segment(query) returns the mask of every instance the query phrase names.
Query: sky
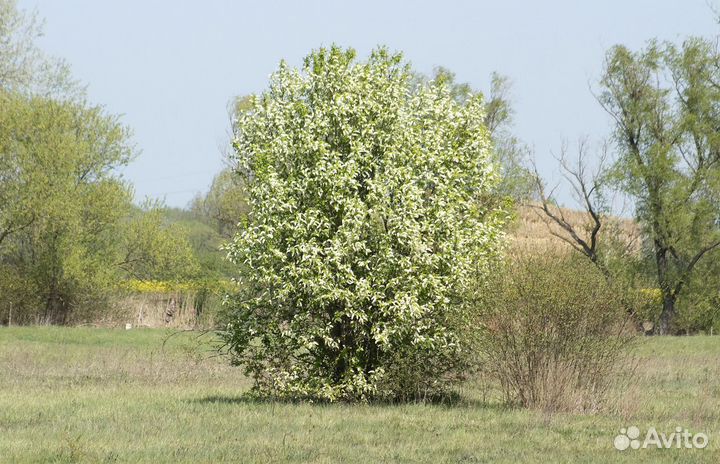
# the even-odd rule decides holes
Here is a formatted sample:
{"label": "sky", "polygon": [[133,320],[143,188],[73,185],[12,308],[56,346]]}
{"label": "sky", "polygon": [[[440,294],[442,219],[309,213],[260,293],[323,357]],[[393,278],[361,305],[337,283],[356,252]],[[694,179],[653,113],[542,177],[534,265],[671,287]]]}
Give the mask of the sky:
{"label": "sky", "polygon": [[582,136],[598,143],[609,134],[610,120],[593,98],[606,50],[617,43],[639,50],[650,38],[679,42],[691,34],[715,38],[720,30],[708,0],[498,1],[329,1],[133,0],[114,1],[82,0],[19,0],[20,9],[36,9],[45,22],[45,34],[38,43],[45,51],[68,61],[76,78],[88,85],[89,100],[122,117],[122,121],[134,131],[133,141],[140,155],[121,173],[134,184],[136,202],[148,197],[164,199],[168,206],[183,207],[198,193],[206,191],[214,175],[221,169],[230,139],[228,105],[234,96],[262,92],[281,58],[298,67],[310,50],[333,43],[356,49],[360,57],[366,57],[373,48],[381,44],[403,53],[417,71],[429,73],[437,66],[444,66],[478,90],[487,90],[493,70],[509,77],[512,82],[512,101],[515,111],[513,132],[533,149],[541,174],[552,183],[558,179],[552,154],[557,153],[564,139],[571,145]]}

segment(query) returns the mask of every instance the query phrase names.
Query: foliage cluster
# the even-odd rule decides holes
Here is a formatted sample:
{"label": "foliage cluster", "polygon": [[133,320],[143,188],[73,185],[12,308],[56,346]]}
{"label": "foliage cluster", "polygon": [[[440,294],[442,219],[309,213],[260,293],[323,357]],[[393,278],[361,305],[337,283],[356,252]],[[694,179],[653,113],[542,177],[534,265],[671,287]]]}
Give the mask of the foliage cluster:
{"label": "foliage cluster", "polygon": [[67,323],[92,318],[99,312],[112,311],[117,282],[130,276],[165,279],[187,276],[195,272],[195,259],[185,238],[164,221],[156,204],[143,209],[132,206],[132,188],[118,176],[117,171],[131,161],[136,154],[129,129],[114,115],[88,102],[81,88],[69,77],[69,69],[65,63],[45,56],[33,43],[42,31],[35,16],[18,12],[14,1],[2,0],[0,4],[0,323]]}
{"label": "foliage cluster", "polygon": [[232,317],[223,335],[232,356],[255,380],[258,393],[280,396],[364,400],[427,397],[439,394],[464,374],[471,365],[467,317],[471,310],[466,294],[485,277],[498,249],[504,215],[490,195],[498,180],[485,121],[482,95],[470,96],[465,104],[458,103],[442,79],[410,86],[411,74],[399,55],[378,48],[366,62],[356,61],[354,51],[334,47],[313,52],[299,71],[283,63],[271,79],[269,91],[252,99],[252,108],[240,116],[236,124],[235,154],[249,192],[250,211],[248,225],[237,234],[227,249],[241,272],[241,292],[232,299]]}

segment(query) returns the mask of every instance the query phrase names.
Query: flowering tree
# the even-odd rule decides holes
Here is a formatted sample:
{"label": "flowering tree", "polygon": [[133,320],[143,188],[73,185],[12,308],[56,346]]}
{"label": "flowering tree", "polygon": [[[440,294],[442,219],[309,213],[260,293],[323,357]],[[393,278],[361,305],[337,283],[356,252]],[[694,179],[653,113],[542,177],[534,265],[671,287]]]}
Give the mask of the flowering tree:
{"label": "flowering tree", "polygon": [[366,62],[355,61],[355,52],[334,47],[316,51],[307,57],[301,70],[291,69],[284,62],[271,78],[269,91],[253,98],[251,108],[237,118],[234,144],[236,160],[247,185],[251,210],[248,221],[227,249],[240,270],[241,293],[230,298],[230,320],[223,335],[235,363],[243,365],[256,382],[255,389],[262,395],[339,400],[395,399],[439,394],[466,371],[471,355],[468,323],[471,307],[466,296],[484,276],[498,250],[503,213],[487,198],[498,177],[492,161],[481,96],[473,96],[461,106],[441,80],[413,85],[410,70],[399,55],[377,48]]}

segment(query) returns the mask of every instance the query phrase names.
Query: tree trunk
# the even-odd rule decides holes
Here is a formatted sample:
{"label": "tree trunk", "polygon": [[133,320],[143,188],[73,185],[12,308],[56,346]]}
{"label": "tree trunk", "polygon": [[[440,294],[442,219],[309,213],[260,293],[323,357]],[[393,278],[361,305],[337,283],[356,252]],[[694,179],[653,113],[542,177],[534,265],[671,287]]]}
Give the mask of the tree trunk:
{"label": "tree trunk", "polygon": [[660,317],[660,321],[658,329],[658,334],[662,335],[666,335],[670,333],[671,326],[676,314],[675,304],[676,300],[676,296],[670,293],[666,294],[663,291],[663,308]]}
{"label": "tree trunk", "polygon": [[64,325],[67,320],[67,307],[58,288],[57,282],[53,280],[49,289],[45,312],[45,323],[55,325]]}
{"label": "tree trunk", "polygon": [[[676,295],[673,291],[672,287],[668,281],[668,268],[669,266],[667,257],[668,249],[659,238],[655,238],[654,242],[655,252],[655,257],[657,268],[658,283],[662,293],[663,305],[659,323],[657,328],[656,333],[660,335],[667,335],[676,313],[675,306]],[[655,224],[654,229],[659,230],[659,225]]]}

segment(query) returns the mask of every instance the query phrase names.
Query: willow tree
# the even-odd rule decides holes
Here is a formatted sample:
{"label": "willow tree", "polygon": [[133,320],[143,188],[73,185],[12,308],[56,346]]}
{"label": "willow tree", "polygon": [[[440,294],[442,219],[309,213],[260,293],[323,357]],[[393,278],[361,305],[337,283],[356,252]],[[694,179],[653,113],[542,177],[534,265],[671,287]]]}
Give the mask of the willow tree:
{"label": "willow tree", "polygon": [[23,282],[14,298],[16,307],[22,305],[28,314],[42,307],[37,319],[51,323],[66,323],[74,309],[100,305],[102,290],[111,287],[118,277],[115,267],[118,239],[121,233],[122,219],[128,214],[131,198],[130,188],[113,175],[114,170],[128,162],[135,153],[128,141],[128,131],[115,117],[108,115],[99,107],[92,107],[83,103],[57,101],[41,97],[30,97],[0,92],[0,200],[0,246],[0,274],[4,280],[19,279]]}
{"label": "willow tree", "polygon": [[620,188],[635,201],[638,220],[643,228],[648,250],[653,262],[658,287],[662,293],[662,307],[659,324],[659,333],[669,333],[677,315],[676,303],[692,279],[698,263],[706,259],[717,259],[720,240],[720,108],[720,55],[715,44],[701,39],[688,39],[679,47],[669,44],[662,46],[652,41],[645,50],[633,52],[622,46],[615,47],[608,52],[599,100],[615,122],[614,135],[619,157],[614,169]]}
{"label": "willow tree", "polygon": [[72,79],[68,65],[62,60],[47,56],[35,43],[42,33],[41,22],[35,14],[21,11],[14,0],[0,0],[0,323],[69,323],[97,316],[99,311],[110,309],[119,281],[129,276],[152,278],[184,277],[193,270],[194,260],[184,234],[161,223],[158,212],[139,211],[132,206],[132,189],[117,174],[136,154],[128,129],[119,118],[85,99],[83,89]]}
{"label": "willow tree", "polygon": [[303,69],[293,69],[283,62],[271,78],[268,91],[252,99],[252,109],[241,114],[235,125],[235,155],[248,190],[251,210],[247,224],[229,244],[229,256],[238,266],[242,291],[231,299],[231,318],[224,335],[234,361],[246,367],[259,394],[339,400],[395,399],[439,394],[461,376],[472,360],[469,293],[486,273],[498,249],[503,215],[487,197],[498,180],[480,96],[473,96],[464,106],[455,101],[445,83],[434,81],[411,86],[411,72],[400,56],[379,48],[365,61],[356,61],[354,51],[334,47],[315,51],[305,59]]}

